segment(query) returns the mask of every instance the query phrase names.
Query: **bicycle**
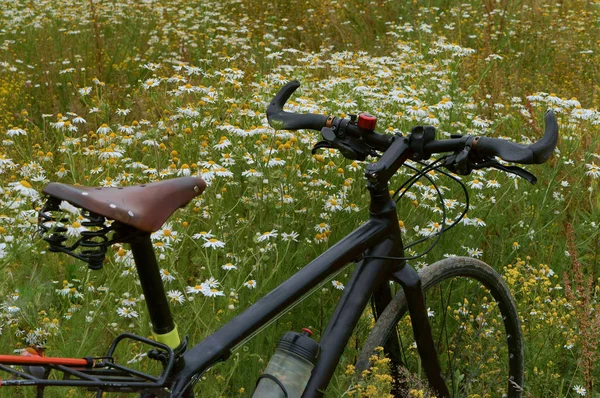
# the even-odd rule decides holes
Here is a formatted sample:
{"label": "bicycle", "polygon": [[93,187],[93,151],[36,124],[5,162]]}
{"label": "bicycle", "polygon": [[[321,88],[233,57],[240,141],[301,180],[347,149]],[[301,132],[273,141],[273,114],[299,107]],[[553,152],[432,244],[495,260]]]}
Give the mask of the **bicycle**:
{"label": "bicycle", "polygon": [[[472,258],[449,258],[428,266],[419,274],[406,262],[418,256],[406,256],[394,200],[389,191],[389,180],[407,160],[420,161],[428,159],[435,153],[451,153],[426,165],[404,184],[405,189],[432,170],[439,170],[444,167],[457,174],[469,174],[472,170],[490,167],[515,174],[535,184],[535,177],[521,168],[500,163],[496,157],[508,162],[529,164],[542,163],[550,158],[558,141],[558,124],[551,110],[545,114],[546,129],[542,140],[527,146],[496,138],[456,135],[444,140],[435,140],[435,129],[430,126],[416,126],[409,135],[385,135],[375,131],[376,118],[367,114],[353,115],[348,119],[314,114],[298,114],[284,111],[283,106],[301,83],[292,81],[279,90],[267,109],[268,120],[273,127],[287,130],[312,129],[321,131],[323,139],[312,148],[336,148],[348,159],[364,160],[369,156],[380,156],[376,162],[368,164],[365,174],[370,195],[369,217],[367,221],[246,310],[190,349],[187,338],[181,339],[170,311],[150,237],[178,209],[203,192],[207,185],[200,177],[184,177],[124,188],[98,188],[52,183],[43,188],[48,200],[38,214],[40,233],[50,246],[50,251],[67,253],[86,262],[91,269],[101,269],[108,246],[118,242],[130,244],[152,324],[154,340],[127,333],[117,336],[104,357],[68,358],[49,358],[34,354],[28,356],[0,355],[0,369],[13,377],[1,380],[0,387],[36,386],[38,397],[50,386],[69,386],[92,389],[100,396],[105,392],[135,392],[145,396],[193,396],[193,389],[202,374],[217,363],[226,360],[232,352],[268,322],[349,263],[356,263],[353,273],[319,343],[320,352],[302,397],[322,397],[358,321],[370,300],[376,321],[356,363],[358,371],[367,369],[375,348],[381,346],[392,363],[396,395],[406,394],[406,380],[423,371],[432,390],[439,396],[461,396],[474,391],[506,394],[511,397],[521,397],[524,377],[523,345],[516,305],[502,278],[488,265]],[[145,373],[114,362],[114,352],[123,340],[131,340],[151,346],[147,356],[161,366],[159,375]],[[87,229],[74,244],[67,246],[60,207],[63,200],[81,209]],[[401,326],[409,325],[416,342],[417,362],[410,358],[413,345],[404,346]],[[443,233],[457,224],[457,220],[428,237],[438,240]],[[471,304],[481,303],[486,312],[473,317]],[[465,358],[458,343],[477,350]],[[402,288],[394,297],[389,281],[398,282]],[[481,373],[470,374],[475,360],[482,366]],[[440,308],[431,309],[439,297]],[[63,374],[64,380],[53,377],[55,373]],[[408,311],[411,317],[402,317]]]}

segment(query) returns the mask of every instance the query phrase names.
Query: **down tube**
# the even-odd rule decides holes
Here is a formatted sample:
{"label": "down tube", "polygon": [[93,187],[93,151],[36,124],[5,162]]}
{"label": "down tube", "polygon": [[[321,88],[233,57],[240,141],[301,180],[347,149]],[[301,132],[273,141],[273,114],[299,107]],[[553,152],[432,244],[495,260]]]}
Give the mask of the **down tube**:
{"label": "down tube", "polygon": [[215,363],[226,359],[229,355],[232,348],[300,298],[323,280],[346,264],[358,258],[365,250],[381,240],[388,228],[389,222],[383,218],[382,220],[370,220],[358,228],[333,246],[242,313],[230,321],[221,328],[185,353],[183,357],[184,368],[180,372],[173,386],[172,394],[184,388],[190,378],[195,374],[202,372]]}
{"label": "down tube", "polygon": [[[340,358],[356,325],[376,287],[385,282],[389,277],[391,272],[404,265],[404,262],[399,262],[395,260],[367,259],[358,264],[350,280],[347,284],[342,297],[320,341],[321,352],[310,379],[302,398],[313,398],[322,397],[334,373]],[[367,255],[380,256],[389,256],[398,254],[397,250],[403,250],[396,239],[390,237],[377,245]]]}

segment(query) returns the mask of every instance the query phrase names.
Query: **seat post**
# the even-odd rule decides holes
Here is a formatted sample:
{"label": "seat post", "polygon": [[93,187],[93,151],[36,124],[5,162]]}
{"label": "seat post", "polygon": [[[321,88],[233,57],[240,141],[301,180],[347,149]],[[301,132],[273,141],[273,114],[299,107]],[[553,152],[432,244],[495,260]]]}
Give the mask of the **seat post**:
{"label": "seat post", "polygon": [[176,326],[174,323],[164,288],[150,236],[150,233],[138,231],[134,238],[129,241],[136,267],[153,327],[153,330],[156,340],[169,346],[174,349],[180,345],[180,340]]}

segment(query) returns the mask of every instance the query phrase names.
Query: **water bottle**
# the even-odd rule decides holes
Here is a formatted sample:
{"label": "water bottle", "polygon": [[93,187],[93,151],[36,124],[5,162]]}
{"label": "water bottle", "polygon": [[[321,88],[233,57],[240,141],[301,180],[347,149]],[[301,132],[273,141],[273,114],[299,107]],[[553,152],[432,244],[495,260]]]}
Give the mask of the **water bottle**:
{"label": "water bottle", "polygon": [[303,333],[290,332],[286,333],[279,341],[275,352],[268,364],[264,374],[260,376],[252,398],[300,398],[307,384],[320,350],[318,343],[311,339],[312,331],[306,328],[302,328]]}

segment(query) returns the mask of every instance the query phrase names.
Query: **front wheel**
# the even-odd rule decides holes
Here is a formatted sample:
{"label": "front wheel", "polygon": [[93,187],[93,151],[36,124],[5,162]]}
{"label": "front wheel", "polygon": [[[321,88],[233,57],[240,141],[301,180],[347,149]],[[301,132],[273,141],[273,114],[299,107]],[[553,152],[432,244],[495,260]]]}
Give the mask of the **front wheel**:
{"label": "front wheel", "polygon": [[[460,257],[453,257],[435,263],[419,271],[426,298],[426,304],[436,350],[447,386],[452,397],[487,396],[522,397],[524,365],[523,342],[516,306],[508,288],[498,273],[488,265],[476,259]],[[378,347],[383,347],[391,360],[391,369],[395,382],[393,392],[395,396],[406,396],[410,390],[427,385],[414,340],[405,295],[401,290],[381,314],[365,343],[356,364],[356,369],[360,372],[369,368],[369,359]]]}

